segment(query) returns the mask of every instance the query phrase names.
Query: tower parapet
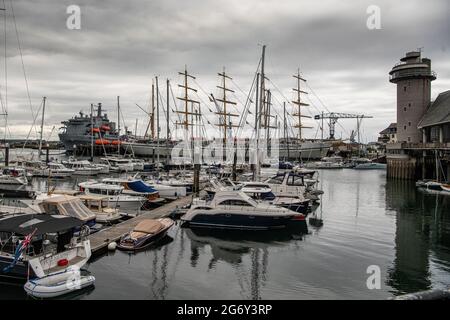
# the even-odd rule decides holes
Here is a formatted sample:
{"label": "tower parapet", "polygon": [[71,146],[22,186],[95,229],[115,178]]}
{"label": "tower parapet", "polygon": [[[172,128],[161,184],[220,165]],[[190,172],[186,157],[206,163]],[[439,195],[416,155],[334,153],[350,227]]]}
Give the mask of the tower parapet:
{"label": "tower parapet", "polygon": [[422,58],[419,51],[407,52],[404,57],[400,59],[401,62],[395,65],[389,73],[391,83],[397,84],[397,138],[399,142],[403,142],[418,143],[422,142],[422,134],[418,128],[418,124],[425,113],[431,101],[431,81],[436,80],[436,74],[431,69],[431,60],[427,58]]}

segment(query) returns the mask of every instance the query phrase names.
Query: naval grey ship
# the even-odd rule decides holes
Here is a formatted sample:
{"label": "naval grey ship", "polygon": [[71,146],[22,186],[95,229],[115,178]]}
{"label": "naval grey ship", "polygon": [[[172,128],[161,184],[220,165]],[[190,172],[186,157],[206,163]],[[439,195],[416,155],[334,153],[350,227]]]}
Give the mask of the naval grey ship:
{"label": "naval grey ship", "polygon": [[[61,123],[65,126],[60,128],[59,139],[64,145],[66,152],[71,153],[79,146],[86,146],[91,144],[92,138],[92,132],[93,134],[93,142],[98,145],[98,144],[102,145],[112,144],[118,140],[118,134],[116,128],[116,124],[108,119],[107,113],[102,114],[102,105],[100,102],[96,107],[96,113],[92,114],[85,114],[82,112],[70,119]],[[92,125],[91,122],[91,115],[92,117]]]}

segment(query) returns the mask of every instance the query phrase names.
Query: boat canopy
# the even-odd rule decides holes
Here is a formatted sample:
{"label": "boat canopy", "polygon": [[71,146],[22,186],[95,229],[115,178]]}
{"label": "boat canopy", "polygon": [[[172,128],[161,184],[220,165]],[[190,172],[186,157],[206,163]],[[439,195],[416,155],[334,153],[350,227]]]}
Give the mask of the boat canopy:
{"label": "boat canopy", "polygon": [[50,214],[60,214],[66,216],[70,216],[75,217],[83,221],[87,221],[95,219],[95,214],[88,209],[78,197],[67,195],[62,195],[60,196],[53,197],[43,200],[41,205],[44,211]]}
{"label": "boat canopy", "polygon": [[141,180],[135,180],[133,181],[127,181],[126,183],[128,188],[136,192],[141,193],[153,193],[157,192],[153,187],[147,184]]}
{"label": "boat canopy", "polygon": [[153,234],[157,232],[163,228],[164,226],[160,221],[151,219],[147,219],[142,221],[133,229],[133,233]]}
{"label": "boat canopy", "polygon": [[14,233],[20,235],[26,235],[30,234],[35,230],[37,231],[33,234],[36,236],[48,233],[52,233],[64,231],[83,225],[82,221],[76,218],[67,216],[57,215],[35,214],[25,214],[4,218],[0,220],[0,232],[5,232]]}

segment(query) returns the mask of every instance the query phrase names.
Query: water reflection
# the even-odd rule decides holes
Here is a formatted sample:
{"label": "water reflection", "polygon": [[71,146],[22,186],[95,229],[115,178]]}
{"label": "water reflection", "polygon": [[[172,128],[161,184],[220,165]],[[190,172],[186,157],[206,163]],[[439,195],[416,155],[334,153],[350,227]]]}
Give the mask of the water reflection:
{"label": "water reflection", "polygon": [[[192,267],[198,267],[200,252],[204,255],[207,247],[211,253],[207,266],[208,270],[216,268],[217,263],[221,261],[233,266],[236,270],[237,280],[241,288],[241,293],[250,292],[250,296],[248,298],[256,300],[261,299],[261,288],[266,284],[269,259],[269,247],[287,245],[293,240],[302,240],[303,235],[286,230],[282,230],[258,232],[248,232],[236,230],[211,230],[199,228],[183,229],[183,231],[191,241],[191,254],[190,259]],[[245,256],[249,257],[250,263],[243,262]]]}
{"label": "water reflection", "polygon": [[386,185],[386,203],[387,209],[396,211],[395,258],[388,272],[387,284],[394,289],[393,294],[400,294],[429,289],[433,286],[432,279],[433,268],[431,267],[432,255],[440,263],[445,264],[448,259],[448,248],[450,244],[450,215],[450,208],[449,197],[441,195],[427,194],[416,190],[414,183],[403,181],[389,181]]}

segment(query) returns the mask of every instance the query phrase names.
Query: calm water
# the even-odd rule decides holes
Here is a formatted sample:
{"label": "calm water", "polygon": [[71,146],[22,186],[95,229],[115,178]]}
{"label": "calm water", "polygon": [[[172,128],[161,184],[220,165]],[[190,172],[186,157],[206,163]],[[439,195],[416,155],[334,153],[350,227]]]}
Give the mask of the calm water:
{"label": "calm water", "polygon": [[[317,214],[323,214],[324,226],[320,228],[310,227],[307,235],[287,234],[283,232],[257,234],[249,232],[197,232],[177,226],[172,228],[166,241],[158,247],[136,254],[130,254],[118,251],[99,258],[87,266],[97,279],[95,289],[71,297],[78,299],[362,299],[383,299],[394,295],[432,288],[443,288],[450,285],[450,197],[425,194],[416,190],[413,184],[402,182],[386,182],[385,171],[370,171],[338,170],[321,172],[320,180],[324,191],[322,206],[317,209]],[[381,270],[382,284],[380,290],[370,290],[366,288],[367,267],[371,265],[378,265]],[[0,285],[0,298],[26,298],[21,287]],[[45,179],[39,185],[45,189]],[[67,187],[74,182],[66,182]]]}

